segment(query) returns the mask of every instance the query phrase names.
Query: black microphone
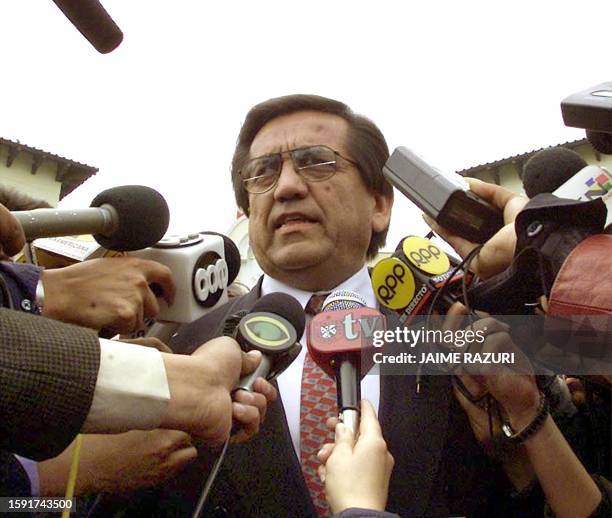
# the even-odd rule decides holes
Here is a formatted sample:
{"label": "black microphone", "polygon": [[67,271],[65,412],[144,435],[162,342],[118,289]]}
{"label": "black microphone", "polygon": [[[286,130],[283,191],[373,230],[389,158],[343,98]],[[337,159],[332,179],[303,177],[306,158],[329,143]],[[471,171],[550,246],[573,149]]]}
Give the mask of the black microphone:
{"label": "black microphone", "polygon": [[273,379],[286,369],[298,355],[301,349],[299,342],[305,327],[305,316],[302,307],[294,297],[283,293],[271,293],[258,300],[249,313],[241,317],[231,334],[236,340],[244,351],[259,350],[262,354],[261,362],[255,371],[241,379],[236,388],[251,391],[255,380],[259,377],[269,380]]}
{"label": "black microphone", "polygon": [[98,0],[52,0],[70,21],[93,46],[99,52],[104,54],[112,51],[122,42],[123,36],[122,32]]}
{"label": "black microphone", "polygon": [[577,152],[561,147],[554,147],[542,150],[531,156],[524,165],[522,175],[523,187],[528,197],[532,198],[538,194],[545,193],[552,193],[559,187],[581,170],[589,165]]}
{"label": "black microphone", "polygon": [[109,189],[98,194],[87,209],[37,209],[29,211],[16,211],[12,212],[22,226],[28,241],[38,238],[85,234],[92,234],[98,243],[106,249],[121,251],[130,251],[139,250],[156,244],[165,235],[169,222],[169,211],[167,203],[160,193],[149,187],[136,185],[128,185]]}

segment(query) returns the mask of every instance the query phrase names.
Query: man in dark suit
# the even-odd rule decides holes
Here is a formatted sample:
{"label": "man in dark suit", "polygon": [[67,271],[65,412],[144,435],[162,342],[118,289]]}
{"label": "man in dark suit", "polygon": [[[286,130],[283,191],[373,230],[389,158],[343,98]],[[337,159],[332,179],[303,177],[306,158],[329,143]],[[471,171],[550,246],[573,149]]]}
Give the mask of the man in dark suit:
{"label": "man in dark suit", "polygon": [[[222,333],[225,319],[240,309],[249,309],[261,295],[278,291],[291,294],[307,309],[316,297],[340,288],[359,293],[371,307],[377,306],[366,265],[385,241],[393,199],[392,189],[380,172],[389,154],[384,137],[375,125],[340,102],[316,96],[295,95],[269,100],[254,107],[246,117],[232,162],[232,179],[238,204],[249,218],[250,245],[265,274],[252,291],[181,329],[171,344],[175,352],[188,353],[200,342]],[[488,464],[473,438],[466,419],[453,398],[448,378],[430,378],[418,394],[413,376],[367,376],[362,383],[362,396],[371,400],[378,411],[385,438],[396,461],[390,489],[389,509],[405,516],[448,516],[454,514],[472,514],[488,482],[480,477]],[[305,451],[300,419],[302,374],[309,361],[304,349],[296,361],[277,379],[281,400],[270,406],[259,434],[247,444],[231,445],[204,512],[204,516],[314,516],[326,514],[308,472],[304,477],[302,468],[317,451]],[[131,515],[190,516],[216,454],[203,451],[198,461],[178,477],[153,490],[134,495],[117,504]],[[390,314],[389,327],[400,325]]]}

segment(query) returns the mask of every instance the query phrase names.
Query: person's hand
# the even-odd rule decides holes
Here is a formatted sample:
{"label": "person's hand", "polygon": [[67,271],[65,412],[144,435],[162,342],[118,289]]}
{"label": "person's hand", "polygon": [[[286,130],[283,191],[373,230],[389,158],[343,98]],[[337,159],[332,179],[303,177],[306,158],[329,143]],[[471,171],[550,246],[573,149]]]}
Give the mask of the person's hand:
{"label": "person's hand", "polygon": [[130,333],[144,326],[144,318],[156,316],[160,310],[156,297],[150,287],[151,283],[159,285],[163,292],[163,297],[168,304],[173,304],[176,288],[171,272],[167,267],[156,262],[132,257],[117,257],[92,260],[62,268],[42,271],[41,279],[45,294],[45,300],[42,312],[43,316],[96,329],[109,328],[119,333]]}
{"label": "person's hand", "polygon": [[0,260],[8,260],[22,249],[25,244],[25,236],[22,228],[18,221],[10,212],[7,208],[0,204]]}
{"label": "person's hand", "polygon": [[[245,442],[258,433],[260,425],[264,422],[268,403],[277,400],[277,392],[273,385],[259,376],[253,384],[253,392],[249,392],[244,390],[238,390],[233,395],[233,418],[237,426],[237,431],[232,437],[232,442]],[[251,369],[247,372],[242,372],[241,377],[253,371]]]}
{"label": "person's hand", "polygon": [[361,414],[359,434],[356,441],[351,430],[342,423],[337,423],[335,429],[335,444],[325,444],[317,456],[325,464],[319,467],[319,475],[325,484],[326,496],[333,513],[338,513],[348,508],[353,507],[384,511],[387,502],[389,481],[395,460],[387,449],[374,409],[369,401],[363,400],[361,404]]}
{"label": "person's hand", "polygon": [[239,439],[245,439],[257,431],[265,413],[267,402],[276,398],[276,391],[270,384],[260,379],[255,384],[256,393],[238,392],[233,403],[231,392],[238,382],[239,378],[254,371],[262,360],[260,351],[241,352],[237,342],[230,337],[222,337],[211,340],[199,348],[190,356],[163,354],[171,396],[161,427],[183,430],[212,446],[221,444],[229,437],[233,417],[245,431]]}
{"label": "person's hand", "polygon": [[[106,492],[113,493],[129,492],[139,488],[153,486],[176,475],[185,467],[197,458],[197,450],[192,444],[190,436],[182,431],[157,429],[150,431],[135,431],[114,435],[83,435],[76,489],[77,494]],[[65,491],[72,455],[73,445],[57,457],[38,464],[42,496],[62,496]]]}
{"label": "person's hand", "polygon": [[[510,363],[465,363],[457,375],[467,394],[461,391],[457,383],[454,388],[455,395],[467,414],[477,439],[485,445],[491,439],[489,427],[490,422],[495,425],[494,432],[499,430],[497,417],[492,409],[492,422],[484,406],[486,393],[499,404],[502,412],[510,421],[515,431],[524,428],[536,415],[540,396],[529,360],[514,343],[510,335],[510,329],[508,325],[486,315],[472,323],[469,328],[476,335],[484,338],[470,343],[469,354],[485,354],[500,355],[507,352],[514,361]],[[460,316],[467,314],[467,309],[461,303],[455,303],[449,310],[444,322],[444,330],[456,330],[461,323]]]}
{"label": "person's hand", "polygon": [[[511,264],[514,254],[517,240],[514,225],[514,221],[517,215],[523,208],[529,200],[525,197],[517,194],[502,187],[477,180],[469,178],[470,190],[499,209],[503,210],[503,214],[505,226],[496,233],[491,239],[486,242],[470,264],[470,269],[482,278],[488,278],[504,270]],[[466,256],[479,245],[461,237],[440,226],[428,216],[424,215],[424,219],[435,232],[452,246],[462,258]]]}

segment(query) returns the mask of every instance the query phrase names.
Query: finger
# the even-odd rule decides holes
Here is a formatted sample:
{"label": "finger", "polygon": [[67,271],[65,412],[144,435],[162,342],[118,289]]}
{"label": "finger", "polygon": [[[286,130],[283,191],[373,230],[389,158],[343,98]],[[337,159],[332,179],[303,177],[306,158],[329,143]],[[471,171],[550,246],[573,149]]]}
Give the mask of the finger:
{"label": "finger", "polygon": [[234,393],[233,398],[235,402],[254,407],[259,411],[260,421],[263,422],[265,416],[267,405],[267,401],[264,395],[257,393],[253,392],[253,393],[243,390],[239,390]]}
{"label": "finger", "polygon": [[364,437],[371,436],[382,436],[382,431],[373,406],[370,401],[365,399],[361,401],[361,411],[359,431],[360,436]]}
{"label": "finger", "polygon": [[329,417],[326,421],[326,426],[330,431],[334,431],[336,427],[336,426],[340,421],[338,417]]}
{"label": "finger", "polygon": [[182,469],[187,465],[197,459],[198,455],[197,449],[193,446],[188,447],[179,449],[173,452],[168,456],[167,463],[169,466],[171,472],[176,473]]}
{"label": "finger", "polygon": [[263,378],[259,377],[255,381],[253,385],[253,390],[258,393],[262,394],[266,399],[269,402],[275,401],[278,397],[278,393],[275,387],[269,382]]}
{"label": "finger", "polygon": [[151,290],[147,285],[144,289],[142,293],[143,299],[143,313],[144,317],[154,318],[160,313],[160,308],[156,298],[154,294]]}
{"label": "finger", "polygon": [[468,315],[468,311],[466,307],[460,302],[456,302],[449,308],[443,322],[442,327],[442,332],[451,331],[455,331],[461,328],[465,319],[465,316]]}
{"label": "finger", "polygon": [[174,449],[178,449],[187,448],[193,445],[192,438],[188,433],[178,430],[172,430],[158,429],[154,432],[159,432],[160,436],[165,442],[169,442]]}
{"label": "finger", "polygon": [[432,230],[448,243],[463,259],[479,245],[453,233],[449,230],[441,226],[427,215],[423,214],[422,216],[426,223],[430,226]]}
{"label": "finger", "polygon": [[329,457],[332,453],[334,449],[334,443],[326,443],[322,447],[317,454],[317,456],[318,460],[324,464],[326,463]]}
{"label": "finger", "polygon": [[355,442],[353,432],[346,426],[340,421],[335,428],[335,442],[334,451],[341,455],[350,455],[353,450]]}
{"label": "finger", "polygon": [[172,305],[175,299],[176,293],[176,285],[173,278],[171,270],[167,267],[154,261],[144,260],[139,260],[139,267],[145,276],[148,284],[157,283],[162,289],[162,295],[168,304],[168,305]]}
{"label": "finger", "polygon": [[7,208],[0,204],[0,244],[4,253],[11,257],[16,254],[25,246],[25,235],[21,226],[18,221],[10,212]]}
{"label": "finger", "polygon": [[[512,217],[512,221],[516,215],[528,201],[526,197],[519,195],[514,192],[499,186],[473,178],[466,178],[470,186],[470,190],[499,209],[504,210],[504,220],[508,223],[507,216]],[[505,208],[509,207],[511,210],[507,215]]]}
{"label": "finger", "polygon": [[317,469],[317,473],[321,482],[321,483],[325,483],[326,475],[326,469],[324,465],[320,465]]}
{"label": "finger", "polygon": [[232,402],[232,416],[236,422],[240,427],[240,441],[255,435],[259,431],[260,419],[260,415],[258,409],[252,406],[244,405],[240,403]]}
{"label": "finger", "polygon": [[262,357],[262,353],[256,350],[252,350],[247,353],[242,352],[241,356],[242,360],[241,371],[241,376],[252,373],[257,368],[261,361]]}
{"label": "finger", "polygon": [[481,415],[485,413],[485,411],[467,399],[465,395],[456,387],[453,387],[453,391],[456,398],[460,405],[466,413],[468,417],[476,418]]}

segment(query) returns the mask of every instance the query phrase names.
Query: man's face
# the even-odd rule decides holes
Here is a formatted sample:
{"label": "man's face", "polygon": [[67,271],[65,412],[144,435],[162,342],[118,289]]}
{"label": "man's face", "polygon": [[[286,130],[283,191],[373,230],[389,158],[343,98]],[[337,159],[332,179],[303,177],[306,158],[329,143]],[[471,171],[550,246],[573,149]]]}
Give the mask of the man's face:
{"label": "man's face", "polygon": [[[381,231],[388,226],[392,199],[368,192],[356,167],[338,156],[337,172],[329,179],[319,182],[308,182],[297,173],[289,156],[285,155],[278,183],[270,190],[261,194],[249,194],[250,211],[249,230],[251,246],[261,268],[272,277],[295,287],[311,291],[331,289],[357,271],[364,263],[372,231]],[[258,132],[250,148],[251,158],[313,145],[326,145],[349,159],[354,159],[348,154],[345,143],[348,125],[342,118],[328,113],[306,111],[274,118]]]}

